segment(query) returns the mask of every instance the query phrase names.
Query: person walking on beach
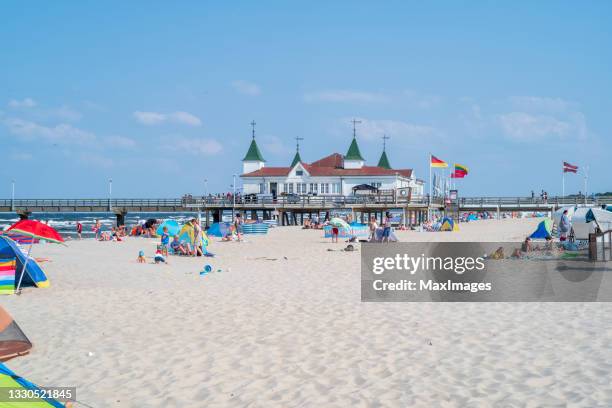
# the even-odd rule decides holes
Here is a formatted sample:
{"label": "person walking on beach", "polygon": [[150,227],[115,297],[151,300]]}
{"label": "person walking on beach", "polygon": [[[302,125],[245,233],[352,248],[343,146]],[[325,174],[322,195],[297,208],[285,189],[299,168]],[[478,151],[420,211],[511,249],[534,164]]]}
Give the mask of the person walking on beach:
{"label": "person walking on beach", "polygon": [[81,223],[77,220],[76,225],[76,231],[78,239],[82,239],[82,229],[83,227]]}
{"label": "person walking on beach", "polygon": [[237,236],[237,241],[241,243],[242,238],[243,228],[243,221],[240,213],[236,213],[234,220],[234,225]]}
{"label": "person walking on beach", "polygon": [[197,219],[193,218],[191,221],[192,226],[193,224],[194,232],[194,251],[193,256],[202,256],[202,230],[200,224]]}
{"label": "person walking on beach", "polygon": [[391,231],[391,214],[388,212],[386,212],[385,216],[383,219],[383,225],[382,242],[389,242],[389,239]]}
{"label": "person walking on beach", "polygon": [[95,234],[95,239],[98,240],[100,236],[101,230],[101,224],[99,220],[97,218],[92,229]]}
{"label": "person walking on beach", "polygon": [[560,220],[559,227],[560,242],[561,241],[566,241],[567,239],[567,235],[570,231],[571,227],[571,224],[568,215],[568,210],[564,210]]}
{"label": "person walking on beach", "polygon": [[369,228],[370,233],[369,240],[370,242],[374,242],[376,239],[376,231],[378,227],[376,220],[376,217],[372,216],[370,219]]}

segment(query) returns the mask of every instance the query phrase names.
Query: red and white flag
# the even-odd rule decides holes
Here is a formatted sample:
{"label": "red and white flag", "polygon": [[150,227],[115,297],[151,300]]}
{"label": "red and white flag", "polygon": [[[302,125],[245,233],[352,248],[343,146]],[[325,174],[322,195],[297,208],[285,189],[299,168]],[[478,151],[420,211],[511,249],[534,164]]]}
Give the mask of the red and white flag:
{"label": "red and white flag", "polygon": [[577,173],[578,167],[579,166],[576,166],[564,161],[563,164],[563,172],[566,173],[568,172]]}

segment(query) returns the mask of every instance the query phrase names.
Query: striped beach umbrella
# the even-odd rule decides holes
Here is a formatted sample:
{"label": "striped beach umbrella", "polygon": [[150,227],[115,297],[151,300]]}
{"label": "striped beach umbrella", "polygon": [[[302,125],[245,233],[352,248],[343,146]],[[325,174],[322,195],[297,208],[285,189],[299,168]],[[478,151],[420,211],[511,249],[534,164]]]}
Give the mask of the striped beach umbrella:
{"label": "striped beach umbrella", "polygon": [[[41,222],[32,220],[21,220],[7,229],[8,232],[12,231],[38,239],[42,239],[50,242],[63,244],[64,241],[60,234],[53,228]],[[29,260],[33,244],[33,240],[29,247],[25,262],[23,264],[23,269],[17,286],[15,290],[17,294],[21,293],[21,284]]]}
{"label": "striped beach umbrella", "polygon": [[53,228],[46,224],[33,220],[21,220],[10,227],[5,231],[8,233],[16,233],[28,236],[37,239],[43,239],[50,242],[59,243],[63,243],[64,241],[60,234]]}

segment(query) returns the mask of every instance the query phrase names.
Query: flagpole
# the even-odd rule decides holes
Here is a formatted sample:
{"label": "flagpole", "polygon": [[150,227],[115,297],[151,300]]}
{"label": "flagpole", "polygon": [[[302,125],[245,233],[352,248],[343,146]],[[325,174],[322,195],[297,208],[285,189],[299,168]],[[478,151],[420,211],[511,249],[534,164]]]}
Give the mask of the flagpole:
{"label": "flagpole", "polygon": [[563,161],[562,163],[562,198],[566,197],[565,196],[565,166]]}
{"label": "flagpole", "polygon": [[584,185],[584,204],[587,204],[587,187],[588,175],[589,165],[585,166]]}
{"label": "flagpole", "polygon": [[430,152],[429,167],[429,193],[428,212],[428,221],[431,221],[431,212],[432,192],[432,170],[431,163],[432,159],[432,155]]}

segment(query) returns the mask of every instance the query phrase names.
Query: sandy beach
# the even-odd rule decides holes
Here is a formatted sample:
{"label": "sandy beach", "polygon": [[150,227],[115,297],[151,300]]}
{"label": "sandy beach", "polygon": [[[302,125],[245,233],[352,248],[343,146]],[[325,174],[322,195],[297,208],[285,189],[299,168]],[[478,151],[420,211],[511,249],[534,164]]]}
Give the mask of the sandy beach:
{"label": "sandy beach", "polygon": [[[158,240],[129,238],[124,242],[69,241],[67,245],[36,245],[35,256],[51,259],[42,264],[52,284],[48,289],[26,289],[22,296],[5,296],[0,301],[35,345],[30,354],[8,362],[11,368],[39,384],[50,386],[77,386],[77,399],[93,407],[358,407],[579,406],[612,406],[609,374],[612,369],[612,305],[601,303],[582,304],[560,303],[360,303],[360,252],[327,251],[344,247],[345,243],[331,244],[320,231],[302,230],[298,227],[273,228],[267,236],[248,236],[245,243],[222,243],[215,239],[209,250],[218,255],[212,259],[171,257],[169,265],[139,264],[135,260],[141,248],[150,258]],[[401,241],[520,241],[536,227],[537,219],[479,221],[461,225],[461,232],[443,233],[396,232]],[[203,277],[198,274],[208,262],[216,272]]]}

